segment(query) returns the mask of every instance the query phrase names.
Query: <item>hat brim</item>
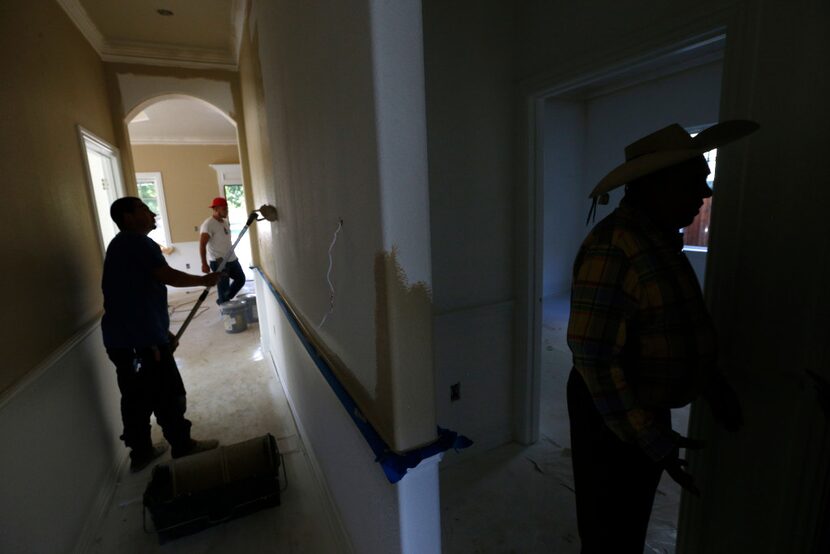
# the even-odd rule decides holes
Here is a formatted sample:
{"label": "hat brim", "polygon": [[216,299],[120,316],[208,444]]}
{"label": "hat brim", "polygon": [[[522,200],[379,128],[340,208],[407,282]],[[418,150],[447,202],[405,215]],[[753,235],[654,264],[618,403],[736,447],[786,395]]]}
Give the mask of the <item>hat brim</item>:
{"label": "hat brim", "polygon": [[757,123],[749,120],[731,120],[716,124],[706,129],[690,140],[691,148],[660,151],[641,156],[617,166],[600,181],[590,194],[588,198],[596,198],[622,185],[660,170],[691,159],[706,152],[737,140],[754,132],[760,127]]}

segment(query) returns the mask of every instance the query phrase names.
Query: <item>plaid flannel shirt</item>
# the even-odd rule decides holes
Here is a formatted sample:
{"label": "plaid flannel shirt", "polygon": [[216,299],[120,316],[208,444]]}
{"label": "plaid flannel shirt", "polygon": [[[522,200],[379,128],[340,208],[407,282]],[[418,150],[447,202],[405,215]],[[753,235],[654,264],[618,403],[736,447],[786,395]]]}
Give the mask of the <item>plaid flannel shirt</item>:
{"label": "plaid flannel shirt", "polygon": [[575,368],[583,378],[604,421],[621,440],[637,444],[654,460],[661,460],[676,446],[677,434],[671,430],[670,410],[687,404],[703,390],[715,369],[715,334],[695,274],[682,250],[682,235],[670,236],[655,227],[624,199],[618,208],[595,227],[582,244],[574,268],[568,339]]}

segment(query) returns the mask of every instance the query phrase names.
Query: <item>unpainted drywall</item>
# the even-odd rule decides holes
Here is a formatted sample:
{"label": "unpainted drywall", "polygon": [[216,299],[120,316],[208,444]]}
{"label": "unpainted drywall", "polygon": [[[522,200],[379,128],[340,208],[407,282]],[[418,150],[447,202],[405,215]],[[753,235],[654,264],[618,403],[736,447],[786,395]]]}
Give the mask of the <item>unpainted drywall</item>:
{"label": "unpainted drywall", "polygon": [[86,325],[99,316],[102,306],[100,284],[103,256],[77,126],[82,126],[108,142],[115,142],[103,67],[97,55],[56,2],[4,2],[0,11],[0,44],[4,55],[4,83],[0,90],[0,105],[3,112],[0,139],[4,162],[6,223],[8,238],[0,284],[7,293],[2,314],[4,364],[0,370],[0,392],[5,391]]}
{"label": "unpainted drywall", "polygon": [[570,290],[573,264],[580,243],[586,232],[584,207],[586,198],[583,174],[584,166],[586,134],[586,106],[584,102],[556,99],[545,100],[541,115],[543,131],[541,143],[543,203],[542,226],[543,258],[542,262],[543,296],[567,294]]}
{"label": "unpainted drywall", "polygon": [[[512,65],[514,7],[508,3],[493,1],[471,1],[449,2],[425,0],[423,8],[430,202],[436,383],[436,402],[439,423],[468,436],[476,442],[470,450],[485,450],[509,441],[512,433],[512,382],[510,374],[513,344],[513,258],[512,245],[514,166],[514,87]],[[460,384],[460,399],[451,402],[451,385]]]}
{"label": "unpainted drywall", "polygon": [[513,8],[503,3],[490,1],[447,2],[428,0],[424,2],[424,47],[426,82],[433,282],[435,308],[438,313],[504,301],[512,297],[511,188],[513,173],[513,133],[512,30]]}
{"label": "unpainted drywall", "polygon": [[203,100],[212,105],[231,118],[235,120],[237,116],[232,91],[232,77],[229,73],[226,78],[216,78],[192,76],[185,72],[169,74],[148,74],[145,70],[139,73],[119,72],[117,77],[123,106],[127,115],[134,116],[137,108],[143,107],[146,103],[160,96],[175,95],[193,96]]}
{"label": "unpainted drywall", "polygon": [[239,164],[238,146],[234,145],[133,145],[132,150],[134,166],[137,172],[161,172],[172,243],[198,241],[199,233],[197,229],[212,212],[208,207],[213,197],[221,196],[216,171],[209,165],[214,164]]}
{"label": "unpainted drywall", "polygon": [[[395,60],[414,60],[412,30],[390,34],[372,27],[383,22],[398,26],[414,13],[410,2],[391,7],[370,3],[360,9],[345,6],[334,9],[283,2],[262,2],[253,5],[250,40],[256,40],[257,51],[243,49],[242,86],[247,120],[262,121],[247,134],[253,149],[268,150],[252,166],[252,174],[262,177],[253,183],[254,203],[273,203],[279,211],[279,221],[259,228],[258,258],[267,274],[284,291],[320,347],[332,359],[335,370],[372,423],[394,450],[405,450],[432,440],[435,435],[431,342],[405,330],[430,328],[428,295],[420,295],[427,303],[409,302],[410,296],[392,294],[400,290],[428,290],[417,283],[430,281],[425,165],[418,173],[416,146],[424,150],[423,100],[415,90],[400,98],[393,97],[399,80],[417,83],[419,71],[395,68]],[[397,260],[406,276],[414,281],[397,288],[389,278],[379,284],[376,274],[377,256],[399,246]],[[378,298],[388,312],[378,328]],[[415,347],[420,357],[401,357]],[[378,352],[391,353],[389,360],[378,358]],[[392,171],[404,157],[406,165]],[[380,55],[381,44],[389,47]]]}

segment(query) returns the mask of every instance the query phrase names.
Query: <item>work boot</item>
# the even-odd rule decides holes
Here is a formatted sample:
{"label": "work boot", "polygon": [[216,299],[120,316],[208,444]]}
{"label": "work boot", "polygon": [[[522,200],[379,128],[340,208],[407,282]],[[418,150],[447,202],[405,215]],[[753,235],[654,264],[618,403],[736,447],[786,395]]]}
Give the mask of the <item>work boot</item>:
{"label": "work boot", "polygon": [[130,467],[130,471],[134,473],[138,472],[147,467],[152,462],[164,454],[167,450],[167,444],[160,443],[153,446],[148,450],[131,451],[130,456],[131,460]]}
{"label": "work boot", "polygon": [[172,458],[178,458],[183,457],[210,450],[211,450],[219,446],[219,441],[214,439],[202,440],[195,440],[191,439],[188,445],[183,448],[178,448],[174,447],[172,451]]}

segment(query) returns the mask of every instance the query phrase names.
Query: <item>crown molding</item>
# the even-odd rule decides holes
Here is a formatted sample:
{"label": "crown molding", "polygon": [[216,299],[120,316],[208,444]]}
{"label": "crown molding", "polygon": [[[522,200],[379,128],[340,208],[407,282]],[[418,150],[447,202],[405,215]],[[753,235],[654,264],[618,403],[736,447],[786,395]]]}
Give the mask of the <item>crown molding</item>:
{"label": "crown molding", "polygon": [[246,0],[233,0],[233,25],[228,50],[171,47],[152,43],[120,41],[110,41],[106,39],[91,19],[79,0],[56,0],[102,60],[108,62],[202,69],[220,69],[234,71],[238,71],[238,60],[246,9]]}
{"label": "crown molding", "polygon": [[241,54],[241,46],[243,38],[245,22],[247,17],[247,13],[249,0],[232,0],[232,15],[233,19],[232,30],[233,34],[231,38],[232,42],[233,58],[238,68],[240,52]]}
{"label": "crown molding", "polygon": [[66,13],[85,38],[100,56],[105,43],[105,39],[87,13],[84,7],[80,4],[79,0],[57,0],[57,2]]}
{"label": "crown molding", "polygon": [[120,41],[114,42],[105,41],[105,45],[100,54],[103,61],[112,62],[141,63],[148,65],[173,66],[201,68],[214,68],[232,70],[237,70],[237,65],[232,52],[223,50],[192,48],[183,48],[164,46],[148,43]]}
{"label": "crown molding", "polygon": [[153,137],[135,138],[131,137],[130,142],[131,145],[182,145],[196,146],[203,145],[209,146],[220,145],[237,145],[237,139],[215,138],[215,139],[200,137]]}

